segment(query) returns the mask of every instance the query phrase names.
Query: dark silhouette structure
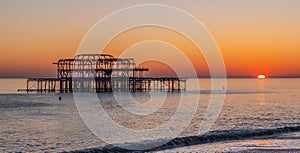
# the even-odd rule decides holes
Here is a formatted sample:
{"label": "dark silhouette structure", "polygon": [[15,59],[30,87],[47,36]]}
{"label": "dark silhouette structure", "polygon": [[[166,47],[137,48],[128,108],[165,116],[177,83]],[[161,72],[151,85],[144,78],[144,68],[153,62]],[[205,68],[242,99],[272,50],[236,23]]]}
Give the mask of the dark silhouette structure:
{"label": "dark silhouette structure", "polygon": [[115,58],[111,55],[107,54],[82,54],[77,56],[73,59],[61,59],[53,64],[57,65],[57,78],[27,78],[27,89],[19,89],[19,91],[34,92],[58,92],[62,93],[75,92],[124,92],[140,92],[157,90],[160,91],[178,91],[185,90],[186,86],[186,80],[174,77],[152,78],[154,77],[143,77],[143,72],[150,70],[148,68],[136,67],[136,64],[133,58]]}

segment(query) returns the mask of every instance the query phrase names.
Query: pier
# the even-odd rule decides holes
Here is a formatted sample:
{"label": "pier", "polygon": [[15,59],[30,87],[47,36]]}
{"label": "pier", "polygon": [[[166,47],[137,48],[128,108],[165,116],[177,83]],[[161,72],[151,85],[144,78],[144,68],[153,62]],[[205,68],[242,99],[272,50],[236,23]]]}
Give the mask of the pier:
{"label": "pier", "polygon": [[58,92],[62,93],[85,92],[137,92],[160,91],[168,91],[170,92],[186,90],[186,80],[175,77],[144,77],[142,72],[149,71],[149,68],[137,67],[133,58],[116,58],[108,54],[80,54],[71,59],[60,59],[59,61],[52,63],[57,66],[57,78],[27,78],[27,84],[26,89],[20,89],[17,91],[24,92],[53,93]]}

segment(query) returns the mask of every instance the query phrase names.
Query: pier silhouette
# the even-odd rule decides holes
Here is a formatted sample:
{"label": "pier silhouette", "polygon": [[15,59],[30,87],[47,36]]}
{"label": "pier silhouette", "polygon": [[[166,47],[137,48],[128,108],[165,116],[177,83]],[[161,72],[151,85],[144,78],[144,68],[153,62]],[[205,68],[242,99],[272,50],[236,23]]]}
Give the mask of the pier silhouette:
{"label": "pier silhouette", "polygon": [[50,93],[58,92],[62,93],[83,92],[136,92],[159,91],[167,91],[171,92],[185,90],[186,88],[186,80],[176,77],[144,77],[142,72],[149,71],[149,68],[137,67],[133,58],[116,58],[108,54],[80,54],[71,59],[61,59],[54,63],[57,67],[57,78],[27,78],[27,85],[26,89],[19,89],[18,92],[27,92]]}

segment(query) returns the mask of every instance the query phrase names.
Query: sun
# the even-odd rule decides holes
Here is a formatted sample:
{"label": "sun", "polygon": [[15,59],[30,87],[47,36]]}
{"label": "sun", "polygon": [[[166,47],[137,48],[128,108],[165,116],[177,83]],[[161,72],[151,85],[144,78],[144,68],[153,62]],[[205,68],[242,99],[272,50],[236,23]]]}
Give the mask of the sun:
{"label": "sun", "polygon": [[261,74],[256,77],[259,79],[265,79],[267,77],[265,75]]}

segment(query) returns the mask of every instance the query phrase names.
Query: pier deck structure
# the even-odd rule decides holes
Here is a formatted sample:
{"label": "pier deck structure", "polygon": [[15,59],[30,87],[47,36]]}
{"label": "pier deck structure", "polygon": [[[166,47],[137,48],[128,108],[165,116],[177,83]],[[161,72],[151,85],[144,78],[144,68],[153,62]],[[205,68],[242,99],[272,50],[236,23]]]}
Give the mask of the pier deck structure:
{"label": "pier deck structure", "polygon": [[83,92],[136,92],[159,91],[167,91],[171,92],[185,90],[186,88],[186,80],[175,77],[144,77],[142,72],[149,71],[149,68],[137,67],[133,58],[115,58],[111,55],[107,54],[81,54],[72,59],[60,59],[59,61],[52,63],[57,66],[57,78],[27,78],[27,85],[26,89],[19,89],[19,91],[45,93],[58,92],[62,93]]}

